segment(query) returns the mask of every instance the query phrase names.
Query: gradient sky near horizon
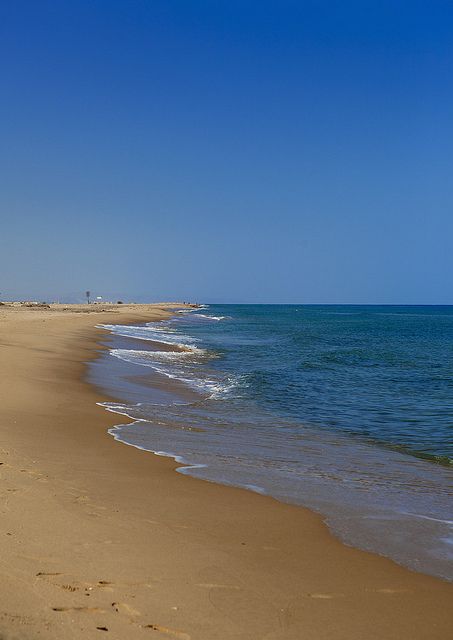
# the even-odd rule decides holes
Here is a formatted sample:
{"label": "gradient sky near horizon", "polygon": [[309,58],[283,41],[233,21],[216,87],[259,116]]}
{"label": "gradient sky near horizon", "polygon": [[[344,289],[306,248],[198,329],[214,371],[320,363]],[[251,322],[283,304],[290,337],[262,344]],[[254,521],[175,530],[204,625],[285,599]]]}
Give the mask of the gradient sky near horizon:
{"label": "gradient sky near horizon", "polygon": [[0,190],[0,298],[78,299],[87,288],[97,295],[142,300],[185,299],[215,302],[398,303],[453,304],[453,2],[388,1],[146,0],[3,0],[0,4],[1,101]]}

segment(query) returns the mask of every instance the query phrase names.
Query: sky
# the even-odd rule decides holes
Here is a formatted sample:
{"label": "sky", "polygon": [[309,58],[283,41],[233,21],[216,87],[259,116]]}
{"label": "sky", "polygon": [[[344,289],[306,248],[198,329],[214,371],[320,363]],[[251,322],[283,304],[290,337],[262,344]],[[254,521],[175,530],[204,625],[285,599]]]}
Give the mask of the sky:
{"label": "sky", "polygon": [[1,0],[0,11],[0,299],[80,300],[87,289],[106,298],[143,301],[164,300],[252,303],[356,303],[453,304],[453,3],[437,1],[195,0]]}

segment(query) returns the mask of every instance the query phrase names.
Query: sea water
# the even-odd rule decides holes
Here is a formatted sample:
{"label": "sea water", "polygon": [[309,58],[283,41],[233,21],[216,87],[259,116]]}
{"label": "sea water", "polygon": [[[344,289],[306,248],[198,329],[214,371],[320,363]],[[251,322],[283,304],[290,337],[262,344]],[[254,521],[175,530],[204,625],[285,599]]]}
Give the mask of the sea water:
{"label": "sea water", "polygon": [[134,423],[120,424],[109,431],[118,441],[177,459],[180,471],[211,481],[249,488],[287,502],[304,505],[322,514],[332,531],[346,543],[387,556],[410,568],[453,580],[453,307],[415,306],[211,305],[190,311],[181,309],[170,320],[133,326],[103,325],[109,333],[109,352],[91,365],[90,379],[119,400],[115,403],[106,403],[106,409],[134,418]]}

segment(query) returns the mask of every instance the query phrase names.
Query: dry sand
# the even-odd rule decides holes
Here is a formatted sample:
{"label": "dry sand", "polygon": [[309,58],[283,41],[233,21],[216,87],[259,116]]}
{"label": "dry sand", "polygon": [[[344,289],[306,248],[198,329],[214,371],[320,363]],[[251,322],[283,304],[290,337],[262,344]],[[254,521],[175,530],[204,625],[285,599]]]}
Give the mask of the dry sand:
{"label": "dry sand", "polygon": [[126,306],[109,308],[110,314],[92,305],[90,313],[81,313],[84,307],[40,309],[0,307],[0,638],[89,639],[104,636],[119,639],[151,638],[166,640],[341,640],[447,640],[453,636],[453,585],[403,569],[385,558],[348,548],[333,537],[315,513],[242,490],[229,488],[176,474],[174,462],[115,442],[106,432],[119,419],[95,404],[105,398],[83,380],[87,360],[96,356],[101,331],[94,326],[100,322],[146,321],[167,316],[164,306]]}

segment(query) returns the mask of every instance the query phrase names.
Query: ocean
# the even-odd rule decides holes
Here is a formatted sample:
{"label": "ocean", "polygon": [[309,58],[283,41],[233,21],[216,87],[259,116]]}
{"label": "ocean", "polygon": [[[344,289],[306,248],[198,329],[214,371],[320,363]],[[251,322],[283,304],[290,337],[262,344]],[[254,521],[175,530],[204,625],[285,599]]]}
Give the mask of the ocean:
{"label": "ocean", "polygon": [[347,544],[378,553],[416,570],[453,581],[453,307],[437,306],[274,305],[206,305],[200,309],[182,309],[167,321],[136,325],[105,325],[108,350],[90,365],[89,379],[118,401],[104,404],[106,409],[135,420],[109,430],[112,436],[121,442],[177,459],[179,472],[208,480],[245,488],[312,509],[321,514],[333,533]]}

